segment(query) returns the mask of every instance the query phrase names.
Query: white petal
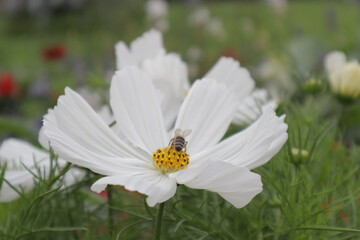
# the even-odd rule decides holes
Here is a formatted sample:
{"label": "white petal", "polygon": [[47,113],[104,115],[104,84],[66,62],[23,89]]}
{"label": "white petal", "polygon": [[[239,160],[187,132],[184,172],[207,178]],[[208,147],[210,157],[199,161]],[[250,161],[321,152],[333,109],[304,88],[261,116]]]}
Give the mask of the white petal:
{"label": "white petal", "polygon": [[344,53],[339,51],[333,51],[325,56],[325,69],[327,70],[328,74],[332,74],[330,73],[337,71],[343,67],[346,63],[346,57]]}
{"label": "white petal", "polygon": [[186,139],[188,142],[187,149],[190,154],[194,154],[213,146],[223,137],[235,113],[238,103],[236,98],[232,93],[224,84],[220,84],[211,79],[203,79],[194,83],[180,110],[177,121],[175,125],[175,129],[179,128],[183,130],[191,128],[192,132]]}
{"label": "white petal", "polygon": [[231,58],[227,57],[221,57],[205,76],[207,78],[215,79],[217,81],[225,84],[230,89],[234,91],[239,100],[244,99],[253,89],[255,84],[253,79],[252,79],[248,70],[240,66],[239,62]]}
{"label": "white petal", "polygon": [[256,90],[252,92],[249,96],[244,99],[239,106],[233,122],[236,124],[241,125],[246,125],[251,123],[255,121],[259,117],[261,116],[263,108],[264,109],[270,107],[275,110],[277,107],[276,101],[272,99],[272,100],[269,99],[269,95],[266,89],[257,89]]}
{"label": "white petal", "polygon": [[[128,146],[116,136],[104,122],[78,94],[70,89],[66,87],[65,94],[59,98],[58,103],[54,110],[49,112],[44,121],[44,132],[50,141],[51,146],[60,157],[75,164],[88,168],[95,172],[106,175],[115,174],[122,171],[125,166],[134,164],[152,167],[152,163],[149,156],[146,156]],[[132,157],[134,160],[127,159]]]}
{"label": "white petal", "polygon": [[154,59],[149,59],[144,61],[142,69],[148,74],[153,81],[156,88],[160,90],[163,96],[161,100],[161,106],[167,129],[170,129],[173,125],[181,104],[185,97],[185,93],[189,90],[188,71],[187,66],[181,59],[177,54],[168,54],[159,56]]}
{"label": "white petal", "polygon": [[115,47],[117,64],[117,69],[120,70],[127,66],[136,65],[140,64],[143,60],[148,59],[154,58],[159,55],[165,54],[165,50],[163,46],[162,36],[160,32],[155,30],[151,30],[146,32],[141,36],[132,42],[129,49],[126,46],[123,42],[118,42]]}
{"label": "white petal", "polygon": [[127,66],[135,65],[136,63],[136,62],[133,55],[128,48],[125,43],[121,41],[116,44],[115,47],[116,65],[118,70],[119,70]]}
{"label": "white petal", "polygon": [[100,192],[104,190],[107,185],[119,185],[124,186],[127,190],[139,192],[148,196],[146,200],[148,205],[152,207],[156,204],[164,202],[171,198],[175,194],[176,190],[176,183],[175,179],[169,177],[156,171],[152,171],[144,170],[142,173],[141,171],[137,172],[112,176],[102,178],[97,181],[92,185],[91,189],[96,192]]}
{"label": "white petal", "polygon": [[42,126],[39,131],[38,140],[38,141],[43,148],[48,150],[49,149],[50,149],[49,141],[47,137],[44,133],[44,127]]}
{"label": "white petal", "polygon": [[256,195],[262,191],[261,177],[257,174],[250,172],[247,168],[239,167],[233,165],[225,162],[215,162],[209,161],[205,165],[198,167],[202,169],[200,174],[198,173],[196,177],[185,183],[186,186],[196,189],[203,189],[218,193],[221,196],[232,204],[237,208],[241,208],[251,201]]}
{"label": "white petal", "polygon": [[[14,187],[19,191],[25,193],[29,192],[35,185],[34,178],[32,174],[27,170],[6,170],[4,178],[5,179]],[[18,198],[19,194],[11,187],[4,180],[0,189],[0,202],[7,202],[12,201]]]}
{"label": "white petal", "polygon": [[112,125],[111,128],[114,133],[121,139],[126,142],[126,138],[116,123],[115,118],[109,106],[105,105],[103,105],[97,113],[100,117],[106,124],[107,126]]}
{"label": "white petal", "polygon": [[35,162],[39,164],[49,159],[49,154],[45,151],[39,149],[27,142],[22,140],[13,138],[10,138],[3,141],[0,148],[0,163],[6,163],[8,167],[12,168],[13,166],[19,168],[23,168],[22,165],[23,164],[27,166],[34,166]]}
{"label": "white petal", "polygon": [[150,78],[142,71],[135,67],[129,67],[115,73],[113,79],[112,79],[110,91],[110,103],[116,119],[117,125],[129,141],[151,154],[158,148],[163,147],[168,143],[169,139],[166,132],[161,111],[159,102],[156,96],[156,92]]}
{"label": "white petal", "polygon": [[131,44],[130,48],[134,56],[135,60],[139,63],[143,60],[151,58],[154,58],[159,55],[164,54],[165,54],[165,50],[163,46],[162,33],[156,30],[153,29],[147,32],[146,32],[140,37],[134,40]]}
{"label": "white petal", "polygon": [[237,166],[246,167],[253,169],[269,161],[281,148],[286,141],[288,136],[287,133],[287,125],[284,121],[284,116],[280,117],[280,118],[276,116],[274,110],[270,108],[264,109],[264,111],[262,116],[253,124],[243,131],[228,138],[212,148],[191,157],[191,161],[199,161],[205,164],[208,160],[219,161],[224,161],[229,162]]}

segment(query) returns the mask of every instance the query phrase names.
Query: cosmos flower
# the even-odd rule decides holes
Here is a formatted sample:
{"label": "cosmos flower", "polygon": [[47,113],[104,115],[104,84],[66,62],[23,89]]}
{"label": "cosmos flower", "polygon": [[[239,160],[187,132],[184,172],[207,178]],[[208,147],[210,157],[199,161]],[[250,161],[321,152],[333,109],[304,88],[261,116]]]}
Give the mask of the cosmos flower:
{"label": "cosmos flower", "polygon": [[242,101],[241,102],[235,115],[233,122],[238,125],[243,126],[248,125],[252,123],[261,116],[263,109],[270,108],[274,109],[274,111],[277,107],[277,104],[275,100],[270,98],[269,93],[264,89],[256,89]]}
{"label": "cosmos flower", "polygon": [[91,190],[98,192],[103,191],[107,185],[122,185],[126,189],[147,195],[146,201],[149,206],[164,202],[171,198],[176,192],[177,184],[182,184],[195,189],[205,189],[217,193],[237,208],[243,207],[256,195],[262,191],[261,177],[249,170],[266,163],[278,152],[287,139],[287,126],[284,122],[284,116],[278,118],[271,108],[267,108],[256,122],[245,130],[221,141],[237,109],[238,100],[226,86],[211,79],[198,80],[191,87],[178,113],[174,129],[181,129],[184,133],[191,129],[191,134],[185,138],[187,144],[174,145],[170,143],[176,130],[167,131],[157,96],[158,92],[147,74],[136,67],[129,67],[115,73],[110,86],[110,104],[116,120],[116,124],[120,129],[126,141],[111,130],[90,107],[81,96],[69,88],[65,88],[65,94],[58,99],[57,106],[44,118],[44,132],[54,150],[61,158],[105,176],[101,178],[92,185]]}
{"label": "cosmos flower", "polygon": [[64,57],[66,53],[65,46],[61,44],[57,44],[55,45],[49,46],[43,49],[42,53],[43,59],[47,61],[51,61],[60,59]]}
{"label": "cosmos flower", "polygon": [[267,1],[270,5],[272,9],[273,9],[275,13],[279,15],[283,15],[286,11],[287,7],[287,0],[267,0]]}
{"label": "cosmos flower", "polygon": [[200,8],[195,8],[195,10],[187,17],[187,21],[189,25],[199,27],[204,27],[211,19],[210,13],[208,9],[204,7],[198,7]]}
{"label": "cosmos flower", "polygon": [[211,18],[211,19],[206,26],[206,30],[213,36],[219,38],[217,39],[222,39],[226,36],[226,32],[221,20],[217,18]]}
{"label": "cosmos flower", "polygon": [[162,32],[166,31],[169,27],[169,23],[167,19],[168,7],[168,3],[164,0],[148,0],[146,4],[146,8],[145,8],[147,16],[147,20],[151,23],[154,28]]}
{"label": "cosmos flower", "polygon": [[202,6],[203,7],[199,7],[195,8],[193,12],[189,15],[188,14],[187,20],[188,24],[192,27],[195,27],[206,30],[206,32],[210,34],[214,37],[221,38],[225,37],[226,33],[221,20],[216,17],[211,16],[210,12],[207,8]]}
{"label": "cosmos flower", "polygon": [[131,65],[141,66],[143,62],[148,59],[153,59],[158,56],[165,55],[166,52],[163,43],[162,36],[160,32],[156,30],[151,30],[146,32],[141,36],[133,41],[132,42],[129,47],[122,41],[120,41],[115,45],[116,65],[117,69],[119,70],[127,66],[133,66]]}
{"label": "cosmos flower", "polygon": [[13,76],[10,72],[5,72],[0,74],[0,97],[12,97],[17,94],[18,88]]}
{"label": "cosmos flower", "polygon": [[166,17],[166,16],[168,12],[168,5],[166,1],[162,0],[148,0],[146,4],[146,8],[147,18],[152,19],[157,19],[161,18]]}
{"label": "cosmos flower", "polygon": [[[167,53],[163,45],[162,37],[161,33],[155,30],[150,30],[132,42],[128,48],[124,42],[118,42],[115,47],[116,52],[117,68],[119,70],[127,66],[138,66],[149,75],[158,91],[158,96],[167,129],[169,129],[173,126],[177,113],[189,90],[190,86],[190,82],[188,76],[188,68],[185,62],[181,60],[180,56],[174,53]],[[261,106],[266,105],[277,107],[274,101],[266,94],[266,98],[259,98],[259,94],[253,93],[255,84],[248,70],[240,65],[238,61],[228,57],[221,57],[208,72],[205,77],[214,79],[220,83],[224,83],[227,87],[233,91],[241,103],[245,100],[254,102],[261,104],[260,108],[253,109],[254,113],[248,111],[252,109],[242,107],[239,103],[238,111],[247,110],[247,112],[236,114],[234,118],[241,117],[239,120],[234,119],[234,123],[244,123],[242,115],[254,115],[259,116],[259,110],[261,114]]]}
{"label": "cosmos flower", "polygon": [[326,55],[325,60],[325,68],[327,72],[331,88],[334,93],[342,97],[353,99],[360,97],[360,66],[358,62],[354,60],[352,61],[347,61],[344,52],[335,51]]}
{"label": "cosmos flower", "polygon": [[[47,177],[51,170],[50,153],[42,149],[36,147],[25,141],[14,138],[10,138],[3,141],[0,147],[0,165],[4,166],[6,164],[4,179],[7,180],[2,182],[2,186],[0,188],[0,202],[8,202],[17,199],[19,196],[18,192],[13,189],[14,186],[19,192],[27,193],[32,190],[36,185],[36,180],[33,174],[46,174],[41,177]],[[85,173],[81,170],[72,167],[64,176],[64,185],[69,186],[81,179],[82,179]],[[59,167],[64,167],[67,162],[58,158],[57,163]]]}
{"label": "cosmos flower", "polygon": [[163,45],[162,37],[161,33],[155,30],[150,30],[132,42],[128,48],[124,42],[118,42],[115,47],[117,64],[117,69],[120,70],[127,66],[138,66],[150,76],[155,86],[158,90],[158,98],[161,103],[161,106],[167,129],[170,129],[173,125],[179,108],[185,96],[189,89],[188,71],[187,66],[181,59],[180,56],[174,53],[167,53]]}

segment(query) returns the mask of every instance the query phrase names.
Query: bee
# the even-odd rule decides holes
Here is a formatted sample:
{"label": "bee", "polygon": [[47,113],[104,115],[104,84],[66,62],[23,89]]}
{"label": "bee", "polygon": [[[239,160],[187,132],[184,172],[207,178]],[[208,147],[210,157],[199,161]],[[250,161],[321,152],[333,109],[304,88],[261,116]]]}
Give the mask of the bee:
{"label": "bee", "polygon": [[169,146],[173,146],[177,152],[181,151],[184,149],[186,149],[187,141],[185,141],[185,137],[186,137],[191,134],[192,130],[188,129],[187,129],[183,131],[180,129],[176,129],[174,135],[174,136],[170,141]]}

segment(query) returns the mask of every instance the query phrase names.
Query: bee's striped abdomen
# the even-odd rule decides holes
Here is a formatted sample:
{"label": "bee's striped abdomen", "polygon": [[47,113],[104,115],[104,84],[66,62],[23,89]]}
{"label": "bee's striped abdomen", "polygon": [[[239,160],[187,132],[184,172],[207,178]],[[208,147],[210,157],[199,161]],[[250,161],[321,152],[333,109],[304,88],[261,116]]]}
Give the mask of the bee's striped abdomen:
{"label": "bee's striped abdomen", "polygon": [[174,139],[173,143],[176,151],[180,151],[184,148],[185,144],[185,140],[184,138],[180,136],[176,136]]}

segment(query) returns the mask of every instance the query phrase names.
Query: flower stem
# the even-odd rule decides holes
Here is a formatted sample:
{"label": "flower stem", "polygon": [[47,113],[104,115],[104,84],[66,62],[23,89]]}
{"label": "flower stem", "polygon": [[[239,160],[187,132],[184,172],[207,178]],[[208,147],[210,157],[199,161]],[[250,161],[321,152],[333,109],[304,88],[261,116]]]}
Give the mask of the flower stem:
{"label": "flower stem", "polygon": [[113,203],[112,194],[112,187],[110,186],[108,186],[107,196],[108,200],[108,233],[110,237],[112,237],[114,225],[114,221],[113,219],[114,213],[112,207]]}
{"label": "flower stem", "polygon": [[165,202],[164,202],[159,205],[157,217],[156,221],[155,232],[155,240],[160,240],[161,230],[162,223],[163,211],[165,206]]}

